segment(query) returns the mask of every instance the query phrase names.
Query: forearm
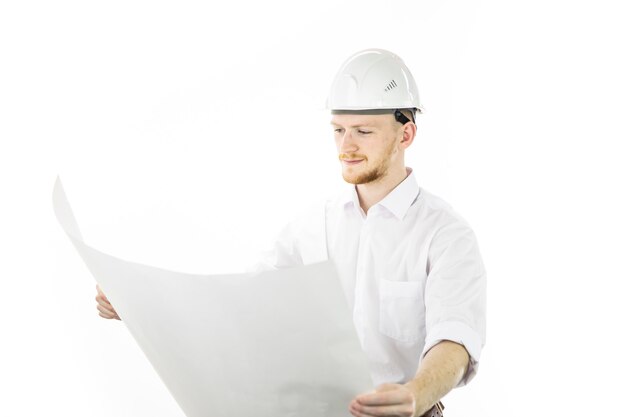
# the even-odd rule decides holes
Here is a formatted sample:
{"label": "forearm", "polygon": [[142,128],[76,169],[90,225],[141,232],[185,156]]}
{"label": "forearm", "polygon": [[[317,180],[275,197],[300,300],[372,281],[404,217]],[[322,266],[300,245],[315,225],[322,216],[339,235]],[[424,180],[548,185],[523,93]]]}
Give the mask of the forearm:
{"label": "forearm", "polygon": [[414,379],[404,384],[414,393],[416,401],[415,414],[418,417],[429,409],[444,396],[455,387],[456,387],[463,377],[468,367],[469,361],[469,356],[466,350],[462,345],[449,341],[442,341],[430,349],[423,359],[416,373]]}

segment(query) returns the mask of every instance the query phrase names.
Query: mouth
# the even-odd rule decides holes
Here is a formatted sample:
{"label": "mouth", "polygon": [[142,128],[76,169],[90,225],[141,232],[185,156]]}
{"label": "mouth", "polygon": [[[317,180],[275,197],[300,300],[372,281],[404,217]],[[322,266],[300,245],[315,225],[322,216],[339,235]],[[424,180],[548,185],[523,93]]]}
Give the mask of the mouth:
{"label": "mouth", "polygon": [[345,164],[349,166],[356,165],[364,161],[364,159],[342,159],[342,162]]}

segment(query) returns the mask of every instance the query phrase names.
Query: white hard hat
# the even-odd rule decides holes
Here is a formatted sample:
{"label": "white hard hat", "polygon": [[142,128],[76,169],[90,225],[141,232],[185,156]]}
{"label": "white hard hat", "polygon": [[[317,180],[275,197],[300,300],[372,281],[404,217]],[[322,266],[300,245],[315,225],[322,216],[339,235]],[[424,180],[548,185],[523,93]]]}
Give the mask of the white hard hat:
{"label": "white hard hat", "polygon": [[423,110],[419,98],[417,87],[414,78],[401,58],[391,52],[381,49],[368,49],[356,53],[348,58],[341,67],[335,77],[325,107],[330,110],[343,110],[408,109],[414,109],[421,114]]}

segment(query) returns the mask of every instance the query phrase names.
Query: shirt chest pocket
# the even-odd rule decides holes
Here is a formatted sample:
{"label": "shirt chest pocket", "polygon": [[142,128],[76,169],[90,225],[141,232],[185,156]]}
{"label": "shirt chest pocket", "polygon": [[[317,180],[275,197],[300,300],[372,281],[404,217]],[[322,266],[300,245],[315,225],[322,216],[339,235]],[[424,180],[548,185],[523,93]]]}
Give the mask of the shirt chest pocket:
{"label": "shirt chest pocket", "polygon": [[422,283],[418,281],[394,281],[379,279],[379,331],[385,335],[403,342],[411,343],[415,342],[424,337],[424,305]]}

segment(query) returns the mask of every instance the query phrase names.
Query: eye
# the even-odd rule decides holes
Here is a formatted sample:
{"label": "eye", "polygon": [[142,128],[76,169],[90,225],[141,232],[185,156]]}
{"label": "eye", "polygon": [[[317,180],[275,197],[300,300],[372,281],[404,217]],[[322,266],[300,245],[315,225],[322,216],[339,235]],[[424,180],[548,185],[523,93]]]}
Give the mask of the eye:
{"label": "eye", "polygon": [[340,133],[344,130],[340,128],[337,128],[333,130],[335,131],[333,132],[338,133]]}
{"label": "eye", "polygon": [[369,131],[358,130],[358,133],[364,135],[366,135],[371,133],[373,132]]}

